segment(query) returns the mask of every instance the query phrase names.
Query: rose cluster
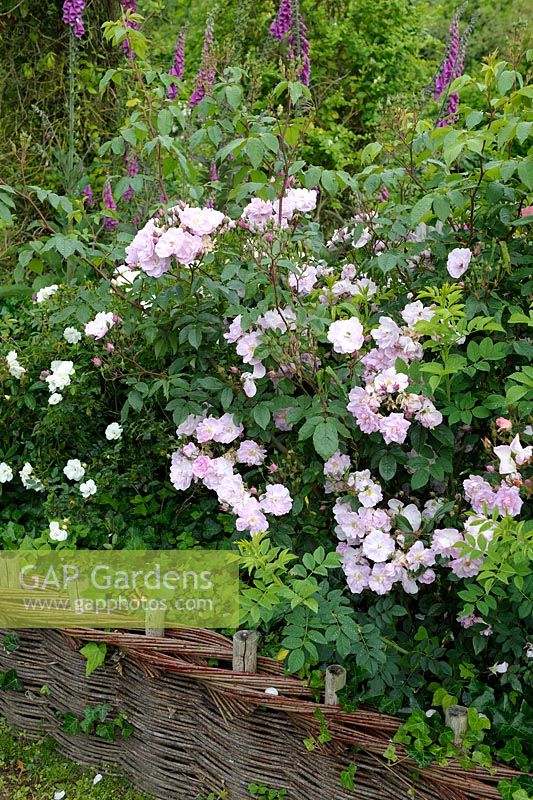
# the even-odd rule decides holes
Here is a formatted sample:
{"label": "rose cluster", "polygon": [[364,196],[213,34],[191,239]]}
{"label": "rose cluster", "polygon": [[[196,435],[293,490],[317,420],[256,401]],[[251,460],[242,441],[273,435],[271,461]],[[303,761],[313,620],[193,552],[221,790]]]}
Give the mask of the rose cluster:
{"label": "rose cluster", "polygon": [[405,504],[397,498],[390,499],[386,507],[377,507],[383,499],[382,487],[371,478],[370,470],[350,472],[350,457],[337,452],[324,464],[325,492],[343,494],[336,501],[333,512],[337,525],[335,531],[340,542],[337,548],[350,590],[357,595],[367,589],[379,595],[389,593],[395,584],[400,584],[407,593],[413,594],[418,592],[420,584],[430,584],[437,578],[433,567],[439,564],[448,568],[459,578],[477,575],[483,563],[483,558],[471,558],[462,546],[474,540],[477,548],[484,548],[493,536],[495,524],[482,515],[472,516],[465,522],[463,534],[457,528],[437,528],[429,535],[423,528],[438,515],[442,503],[437,500],[428,500],[421,512],[414,503]]}
{"label": "rose cluster", "polygon": [[[238,531],[248,531],[252,536],[265,531],[270,527],[266,515],[280,516],[289,513],[292,507],[292,499],[286,487],[279,483],[268,483],[262,495],[255,487],[247,488],[242,477],[234,468],[239,464],[250,467],[260,467],[264,462],[268,453],[261,445],[252,440],[244,440],[227,451],[217,445],[231,445],[243,436],[243,425],[234,423],[233,415],[226,413],[222,417],[191,415],[177,428],[177,436],[181,439],[195,439],[180,446],[172,457],[170,479],[176,490],[185,491],[194,483],[199,482],[216,493],[223,510],[231,510],[236,517],[235,525]],[[222,449],[223,455],[215,455]]]}
{"label": "rose cluster", "polygon": [[[347,408],[354,417],[361,431],[368,434],[380,432],[386,444],[404,442],[413,419],[424,427],[433,429],[442,423],[442,415],[428,397],[408,391],[410,382],[408,376],[396,370],[396,362],[399,358],[405,363],[422,358],[423,352],[416,329],[417,321],[431,319],[433,312],[430,308],[425,308],[419,300],[405,306],[401,314],[406,325],[401,328],[391,317],[380,317],[378,326],[369,333],[376,345],[362,357],[364,387],[356,386],[350,392]],[[328,338],[333,344],[336,353],[356,353],[363,345],[362,330],[357,318],[346,321],[333,323],[328,331]]]}
{"label": "rose cluster", "polygon": [[208,207],[201,208],[178,205],[167,210],[164,214],[149,220],[136,235],[131,243],[126,249],[126,265],[131,268],[137,267],[151,277],[159,277],[170,269],[173,257],[180,265],[189,265],[198,260],[213,247],[212,237],[221,227],[225,221],[229,222],[223,213]]}
{"label": "rose cluster", "polygon": [[262,232],[268,228],[277,227],[287,228],[293,217],[295,212],[308,213],[316,208],[317,196],[317,191],[303,188],[290,188],[283,197],[273,202],[256,197],[252,199],[250,203],[245,206],[241,216],[241,222],[254,232]]}

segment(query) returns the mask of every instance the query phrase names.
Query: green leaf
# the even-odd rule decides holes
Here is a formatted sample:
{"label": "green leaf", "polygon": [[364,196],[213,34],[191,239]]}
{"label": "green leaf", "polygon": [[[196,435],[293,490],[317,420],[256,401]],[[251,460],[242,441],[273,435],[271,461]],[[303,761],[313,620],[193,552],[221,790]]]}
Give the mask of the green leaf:
{"label": "green leaf", "polygon": [[420,489],[428,483],[430,476],[429,472],[425,470],[418,470],[412,475],[411,482],[411,488],[414,490]]}
{"label": "green leaf", "polygon": [[433,197],[430,195],[424,195],[414,206],[411,211],[411,221],[416,225],[424,219],[429,218],[433,202]]}
{"label": "green leaf", "polygon": [[86,658],[86,677],[90,676],[95,670],[105,662],[107,652],[107,648],[106,644],[99,644],[90,642],[80,649],[80,653]]}
{"label": "green leaf", "polygon": [[439,220],[444,221],[447,219],[450,214],[451,209],[449,200],[445,196],[437,195],[433,201],[433,209],[435,213]]}
{"label": "green leaf", "polygon": [[241,103],[242,99],[242,90],[241,86],[237,85],[231,85],[226,87],[225,92],[228,103],[232,109],[237,109]]}
{"label": "green leaf", "polygon": [[295,650],[290,653],[287,660],[287,669],[289,673],[293,673],[298,671],[304,667],[305,661],[305,655],[303,649],[298,649],[300,650]]}
{"label": "green leaf", "polygon": [[513,70],[504,70],[500,75],[497,82],[497,86],[500,96],[506,95],[513,86],[516,80],[517,73]]}
{"label": "green leaf", "polygon": [[533,190],[533,157],[529,156],[521,161],[518,166],[518,174],[522,182],[526,185],[529,190]]}
{"label": "green leaf", "polygon": [[173,126],[174,120],[173,116],[170,110],[166,108],[164,108],[159,111],[157,118],[157,127],[158,133],[162,136],[166,136],[170,135]]}
{"label": "green leaf", "polygon": [[269,408],[267,404],[261,403],[254,407],[253,412],[253,417],[256,423],[264,430],[267,428],[271,418],[271,413]]}
{"label": "green leaf", "polygon": [[7,691],[22,691],[24,687],[24,684],[17,674],[16,669],[11,669],[3,673],[0,671],[0,689]]}
{"label": "green leaf", "polygon": [[380,459],[378,467],[380,474],[385,481],[388,481],[392,479],[396,473],[397,467],[397,463],[395,458],[390,454],[386,454]]}
{"label": "green leaf", "polygon": [[328,421],[318,423],[313,434],[313,444],[317,453],[326,460],[332,456],[337,450],[339,445],[338,434],[336,429],[332,422]]}
{"label": "green leaf", "polygon": [[131,390],[128,395],[128,403],[133,409],[137,411],[141,411],[143,407],[144,403],[143,404],[143,399],[140,393],[135,390]]}
{"label": "green leaf", "polygon": [[320,180],[323,187],[327,193],[333,196],[338,192],[339,187],[337,179],[334,171],[330,170],[325,170],[322,174]]}
{"label": "green leaf", "polygon": [[200,327],[189,327],[187,338],[190,344],[194,349],[198,349],[202,341],[202,331]]}
{"label": "green leaf", "polygon": [[245,147],[246,154],[255,168],[259,167],[262,162],[265,151],[265,146],[258,138],[252,138],[247,140]]}
{"label": "green leaf", "polygon": [[80,730],[80,722],[76,716],[70,712],[66,712],[63,717],[63,730],[67,733],[71,735],[75,735],[79,734]]}

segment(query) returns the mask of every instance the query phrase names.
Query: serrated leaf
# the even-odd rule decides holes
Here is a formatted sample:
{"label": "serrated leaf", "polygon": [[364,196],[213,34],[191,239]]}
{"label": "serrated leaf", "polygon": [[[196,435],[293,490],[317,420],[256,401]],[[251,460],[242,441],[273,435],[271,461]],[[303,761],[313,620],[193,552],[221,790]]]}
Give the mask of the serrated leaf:
{"label": "serrated leaf", "polygon": [[338,433],[334,425],[330,421],[318,423],[313,433],[313,444],[316,451],[324,460],[328,459],[337,451],[339,444]]}

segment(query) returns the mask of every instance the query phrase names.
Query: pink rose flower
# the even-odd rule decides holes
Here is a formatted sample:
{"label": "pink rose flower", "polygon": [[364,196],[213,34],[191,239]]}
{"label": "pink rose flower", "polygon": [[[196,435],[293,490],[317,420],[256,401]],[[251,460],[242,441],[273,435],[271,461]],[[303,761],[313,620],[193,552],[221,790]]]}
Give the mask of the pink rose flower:
{"label": "pink rose flower", "polygon": [[512,422],[502,417],[496,418],[496,424],[498,432],[509,431],[512,429]]}
{"label": "pink rose flower", "polygon": [[337,321],[332,323],[329,328],[327,336],[328,341],[332,343],[335,352],[343,354],[353,353],[361,348],[364,341],[363,328],[359,320],[355,317],[351,317],[350,319]]}
{"label": "pink rose flower", "polygon": [[187,206],[183,209],[177,210],[181,223],[197,236],[201,237],[212,233],[221,225],[224,220],[224,214],[212,208],[204,207],[206,208],[191,207]]}
{"label": "pink rose flower", "polygon": [[280,516],[289,513],[292,507],[293,502],[288,489],[281,484],[268,484],[265,494],[261,496],[260,503],[261,509],[265,512],[276,516]]}
{"label": "pink rose flower", "polygon": [[160,258],[167,258],[174,256],[180,264],[188,265],[196,260],[203,249],[203,243],[201,238],[188,233],[184,229],[171,227],[161,235],[155,247],[156,255]]}
{"label": "pink rose flower", "polygon": [[392,413],[387,417],[382,417],[379,421],[379,429],[386,444],[395,443],[401,444],[405,441],[410,425],[410,421],[406,420],[403,414],[397,413]]}
{"label": "pink rose flower", "polygon": [[451,277],[458,279],[467,271],[473,254],[469,248],[455,248],[449,253],[447,261],[447,270]]}

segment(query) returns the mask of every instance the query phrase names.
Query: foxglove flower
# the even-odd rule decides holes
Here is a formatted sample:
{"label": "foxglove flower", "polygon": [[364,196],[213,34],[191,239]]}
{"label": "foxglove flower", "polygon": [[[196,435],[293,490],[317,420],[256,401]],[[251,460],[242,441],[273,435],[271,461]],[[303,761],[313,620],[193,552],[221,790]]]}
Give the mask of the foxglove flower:
{"label": "foxglove flower", "polygon": [[209,17],[207,21],[205,32],[200,70],[196,81],[195,88],[189,100],[189,104],[191,108],[195,107],[212,89],[216,73],[216,57],[213,46],[214,42],[213,37],[213,18]]}
{"label": "foxglove flower", "polygon": [[[137,13],[137,4],[136,0],[121,0],[121,4],[125,12]],[[125,39],[122,44],[124,52],[129,59],[133,59],[135,57],[135,53],[131,47],[131,43],[129,39]],[[138,30],[139,26],[137,22],[126,17],[126,26],[134,30]]]}
{"label": "foxglove flower", "polygon": [[[181,30],[180,34],[174,50],[174,62],[169,71],[169,75],[182,79],[184,74],[185,52],[185,30]],[[169,99],[174,100],[178,93],[178,89],[177,85],[173,83],[170,86],[167,93]]]}
{"label": "foxglove flower", "polygon": [[308,87],[310,79],[310,46],[307,34],[307,29],[300,12],[298,0],[280,0],[278,14],[271,24],[269,31],[270,35],[280,42],[287,42],[289,46],[288,56],[290,61],[295,61],[302,65],[298,78]]}
{"label": "foxglove flower", "polygon": [[83,13],[85,8],[85,4],[84,0],[66,0],[63,4],[63,14],[62,18],[64,23],[70,27],[75,37],[79,39],[85,35],[85,29],[83,21]]}
{"label": "foxglove flower", "polygon": [[[106,182],[103,193],[104,208],[115,212],[116,209],[116,204],[113,195],[110,183]],[[108,216],[104,216],[104,227],[108,230],[112,230],[116,228],[118,224],[118,221],[112,217]]]}
{"label": "foxglove flower", "polygon": [[93,192],[91,185],[87,185],[82,191],[82,195],[85,199],[85,203],[86,207],[90,208],[94,205],[94,201]]}

